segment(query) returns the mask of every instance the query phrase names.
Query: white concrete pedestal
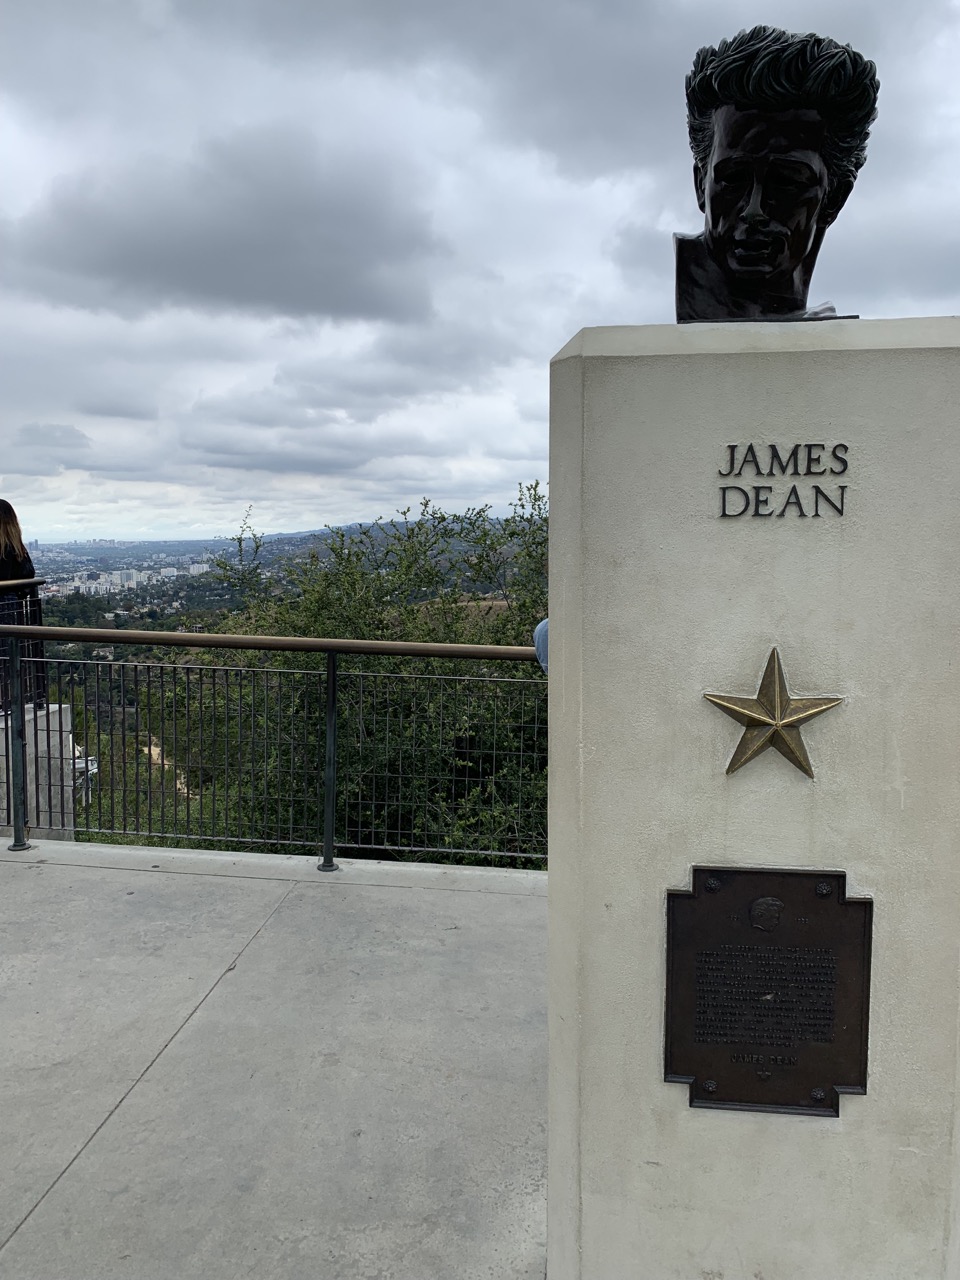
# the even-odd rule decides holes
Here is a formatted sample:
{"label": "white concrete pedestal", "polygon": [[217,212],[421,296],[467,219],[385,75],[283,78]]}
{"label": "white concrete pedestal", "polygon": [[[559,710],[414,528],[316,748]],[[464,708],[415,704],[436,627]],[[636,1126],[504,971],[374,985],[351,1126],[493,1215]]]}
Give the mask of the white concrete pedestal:
{"label": "white concrete pedestal", "polygon": [[[553,361],[551,432],[550,825],[550,1280],[956,1280],[960,1275],[958,1100],[960,968],[960,319],[669,326],[584,330]],[[848,895],[875,900],[868,1094],[842,1098],[840,1119],[690,1108],[687,1086],[663,1082],[666,892],[688,889],[692,864],[845,870]],[[726,776],[741,728],[702,698],[705,691],[753,695],[772,647],[778,646],[792,693],[842,695],[845,702],[802,730],[816,776],[811,781],[774,750]],[[792,473],[780,476],[770,445]]]}

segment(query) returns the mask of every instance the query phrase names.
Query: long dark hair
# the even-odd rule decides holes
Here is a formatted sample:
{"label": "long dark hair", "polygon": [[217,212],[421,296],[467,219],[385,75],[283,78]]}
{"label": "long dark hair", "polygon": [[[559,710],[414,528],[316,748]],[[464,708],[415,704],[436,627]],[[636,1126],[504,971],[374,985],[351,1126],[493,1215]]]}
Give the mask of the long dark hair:
{"label": "long dark hair", "polygon": [[22,561],[27,558],[28,553],[24,544],[18,519],[15,510],[9,502],[0,499],[0,556],[6,555],[9,551],[17,559]]}

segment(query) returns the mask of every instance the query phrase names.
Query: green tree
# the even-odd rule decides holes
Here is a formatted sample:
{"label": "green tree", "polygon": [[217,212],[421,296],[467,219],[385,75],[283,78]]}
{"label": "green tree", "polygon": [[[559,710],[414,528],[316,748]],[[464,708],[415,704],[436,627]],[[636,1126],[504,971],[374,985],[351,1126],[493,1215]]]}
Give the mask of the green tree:
{"label": "green tree", "polygon": [[232,586],[249,585],[243,594],[244,610],[230,628],[255,633],[459,643],[529,644],[533,626],[546,614],[547,511],[545,494],[536,482],[522,487],[506,518],[492,518],[489,505],[449,514],[424,498],[415,519],[405,509],[392,519],[335,531],[283,567],[289,591],[279,597],[266,594],[258,565],[259,543],[247,519],[237,538],[238,564],[217,567]]}
{"label": "green tree", "polygon": [[264,539],[263,534],[255,530],[251,521],[252,506],[247,506],[238,533],[227,540],[234,545],[235,553],[232,557],[225,554],[215,557],[213,561],[213,572],[217,579],[243,602],[245,607],[250,608],[259,599],[264,587],[261,556]]}

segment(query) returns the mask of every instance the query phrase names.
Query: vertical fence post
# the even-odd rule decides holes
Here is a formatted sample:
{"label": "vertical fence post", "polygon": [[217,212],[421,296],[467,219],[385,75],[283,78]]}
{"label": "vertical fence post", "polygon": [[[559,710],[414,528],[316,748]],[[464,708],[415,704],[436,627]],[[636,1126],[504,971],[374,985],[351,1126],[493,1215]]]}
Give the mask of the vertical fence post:
{"label": "vertical fence post", "polygon": [[13,843],[7,848],[11,851],[23,851],[32,848],[26,838],[26,779],[25,756],[26,752],[24,691],[21,661],[21,643],[19,637],[12,635],[9,639],[9,678],[10,682],[8,722],[10,727],[10,759],[13,829]]}
{"label": "vertical fence post", "polygon": [[324,781],[324,816],[323,855],[318,865],[319,871],[330,872],[339,869],[333,858],[336,805],[337,723],[337,652],[329,651],[327,655],[326,672],[325,764]]}

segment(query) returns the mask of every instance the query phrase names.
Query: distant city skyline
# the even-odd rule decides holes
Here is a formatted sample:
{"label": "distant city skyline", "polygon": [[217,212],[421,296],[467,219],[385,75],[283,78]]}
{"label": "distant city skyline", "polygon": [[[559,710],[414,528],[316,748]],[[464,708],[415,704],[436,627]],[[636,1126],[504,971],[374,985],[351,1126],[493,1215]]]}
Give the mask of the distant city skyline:
{"label": "distant city skyline", "polygon": [[[165,537],[125,538],[91,537],[49,538],[37,537],[25,539],[28,549],[57,548],[67,548],[71,547],[97,549],[119,549],[168,544],[172,547],[210,544],[213,548],[219,544],[226,546],[230,541],[230,535],[214,535],[210,538],[192,536],[187,538]],[[268,539],[287,537],[308,537],[324,530],[282,531],[265,531],[261,534]]]}

